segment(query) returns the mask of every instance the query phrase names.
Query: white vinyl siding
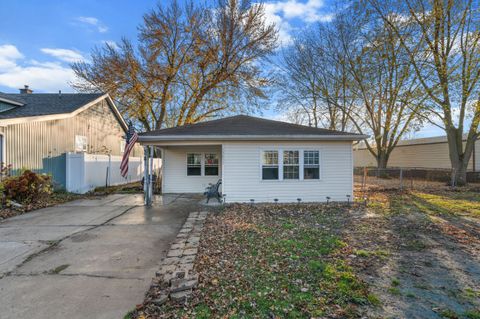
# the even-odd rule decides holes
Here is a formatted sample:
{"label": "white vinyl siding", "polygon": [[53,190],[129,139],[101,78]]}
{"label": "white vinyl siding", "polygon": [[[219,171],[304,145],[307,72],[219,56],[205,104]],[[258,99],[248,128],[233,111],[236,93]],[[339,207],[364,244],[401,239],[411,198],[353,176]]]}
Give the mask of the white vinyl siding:
{"label": "white vinyl siding", "polygon": [[[353,196],[353,181],[352,172],[353,168],[352,149],[352,143],[347,141],[329,142],[253,142],[224,142],[222,163],[223,169],[223,189],[227,202],[248,202],[253,199],[257,202],[272,202],[277,199],[281,202],[296,202],[298,197],[304,202],[319,202],[326,201],[327,196],[336,201],[347,201],[347,195]],[[262,152],[279,150],[279,157],[283,155],[283,151],[298,150],[301,164],[303,160],[303,150],[319,150],[319,171],[320,179],[262,180]],[[280,164],[279,176],[284,173]],[[300,169],[300,176],[303,177],[303,173]]]}
{"label": "white vinyl siding", "polygon": [[[210,182],[211,183],[216,183],[221,177],[221,164],[219,167],[219,172],[218,176],[205,176],[204,171],[204,160],[205,154],[214,154],[218,155],[219,163],[221,163],[221,156],[222,152],[220,144],[219,146],[171,146],[163,149],[163,166],[164,193],[203,193]],[[198,154],[202,157],[201,166],[201,175],[193,176],[187,176],[187,154],[193,154]]]}

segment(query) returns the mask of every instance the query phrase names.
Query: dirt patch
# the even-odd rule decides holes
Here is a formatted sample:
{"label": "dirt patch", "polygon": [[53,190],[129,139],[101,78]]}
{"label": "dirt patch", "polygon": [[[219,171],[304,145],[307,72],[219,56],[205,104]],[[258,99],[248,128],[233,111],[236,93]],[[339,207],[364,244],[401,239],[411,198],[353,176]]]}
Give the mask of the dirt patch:
{"label": "dirt patch", "polygon": [[[431,191],[427,193],[421,192],[385,192],[374,194],[371,207],[358,209],[352,216],[353,223],[345,222],[344,238],[356,250],[371,252],[380,249],[388,253],[381,256],[365,253],[356,255],[351,261],[351,265],[359,270],[359,275],[369,284],[370,290],[378,296],[383,306],[369,309],[369,317],[424,318],[478,318],[480,314],[480,261],[479,219],[475,212],[480,206],[477,195],[473,193],[460,200],[455,193]],[[438,203],[439,195],[445,202]],[[457,206],[450,206],[451,202],[456,202]]]}

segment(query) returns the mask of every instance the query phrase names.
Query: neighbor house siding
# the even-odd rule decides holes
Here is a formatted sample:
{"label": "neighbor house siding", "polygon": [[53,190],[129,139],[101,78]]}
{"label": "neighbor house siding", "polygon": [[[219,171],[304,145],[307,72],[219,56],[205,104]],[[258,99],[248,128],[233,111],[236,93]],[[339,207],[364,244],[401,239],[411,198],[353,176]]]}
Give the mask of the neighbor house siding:
{"label": "neighbor house siding", "polygon": [[[399,144],[391,153],[388,163],[388,167],[418,168],[439,169],[450,169],[451,167],[447,142],[439,142],[435,140],[431,142],[427,139],[422,139],[419,144]],[[354,163],[355,167],[374,167],[377,165],[376,160],[372,154],[364,148],[354,150]],[[479,156],[480,142],[476,141],[476,170],[480,170]],[[473,170],[473,156],[468,164],[468,170]],[[414,143],[415,139],[410,141],[406,141],[403,143]]]}
{"label": "neighbor house siding", "polygon": [[[215,183],[222,177],[222,151],[221,146],[171,146],[163,149],[163,179],[164,183],[163,188],[163,193],[200,193],[204,192],[209,183]],[[187,176],[187,153],[217,153],[219,157],[219,176]]]}
{"label": "neighbor house siding", "polygon": [[[352,142],[300,142],[296,143],[288,142],[223,142],[223,189],[227,202],[248,202],[252,199],[256,202],[273,202],[276,197],[281,202],[296,202],[298,197],[304,202],[311,202],[326,201],[327,196],[334,201],[347,201],[347,195],[353,196],[352,169]],[[261,150],[275,150],[277,149],[291,150],[314,149],[320,150],[320,180],[305,180],[263,181],[261,175]]]}
{"label": "neighbor house siding", "polygon": [[[63,119],[39,121],[4,126],[5,146],[5,162],[12,165],[12,173],[18,173],[22,168],[31,169],[39,172],[51,174],[57,183],[64,185],[65,181],[65,152],[75,152],[75,135],[87,136],[87,153],[121,155],[120,148],[122,138],[125,134],[118,120],[112,112],[107,101],[103,100],[73,117]],[[133,156],[139,156],[143,154],[140,147],[136,147]]]}

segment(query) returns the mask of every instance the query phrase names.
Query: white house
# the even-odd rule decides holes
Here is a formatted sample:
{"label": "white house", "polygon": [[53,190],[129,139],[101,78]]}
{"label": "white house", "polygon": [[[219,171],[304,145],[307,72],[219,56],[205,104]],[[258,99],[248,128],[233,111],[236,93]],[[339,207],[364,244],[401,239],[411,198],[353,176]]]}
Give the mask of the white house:
{"label": "white house", "polygon": [[364,139],[364,135],[329,130],[241,115],[217,120],[141,133],[139,140],[143,146],[153,145],[161,148],[163,160],[163,169],[162,188],[164,193],[202,193],[208,185],[222,179],[222,192],[226,202],[272,202],[276,199],[280,202],[296,202],[298,198],[303,202],[317,202],[326,201],[328,196],[333,201],[347,201],[353,194],[353,166],[352,141]]}

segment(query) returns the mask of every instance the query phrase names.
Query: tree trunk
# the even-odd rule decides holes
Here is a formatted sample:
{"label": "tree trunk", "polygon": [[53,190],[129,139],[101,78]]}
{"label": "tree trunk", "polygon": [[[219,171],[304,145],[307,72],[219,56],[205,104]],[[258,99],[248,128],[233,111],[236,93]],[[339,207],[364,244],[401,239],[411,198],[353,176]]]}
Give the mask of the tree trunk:
{"label": "tree trunk", "polygon": [[463,160],[458,160],[453,162],[452,163],[452,168],[450,184],[452,186],[463,186],[467,184],[467,176],[468,160],[467,162]]}
{"label": "tree trunk", "polygon": [[468,141],[464,151],[462,134],[457,129],[453,128],[447,131],[447,134],[449,150],[449,155],[451,163],[452,168],[450,184],[452,186],[463,186],[467,184],[466,174],[473,147],[472,145],[472,141]]}
{"label": "tree trunk", "polygon": [[386,152],[382,150],[378,150],[377,159],[377,163],[378,177],[385,178],[389,177],[388,176],[386,168],[387,168],[388,160],[389,157]]}
{"label": "tree trunk", "polygon": [[378,155],[377,156],[377,168],[380,169],[386,169],[387,167],[388,162],[388,158],[387,154],[383,151],[379,151]]}

